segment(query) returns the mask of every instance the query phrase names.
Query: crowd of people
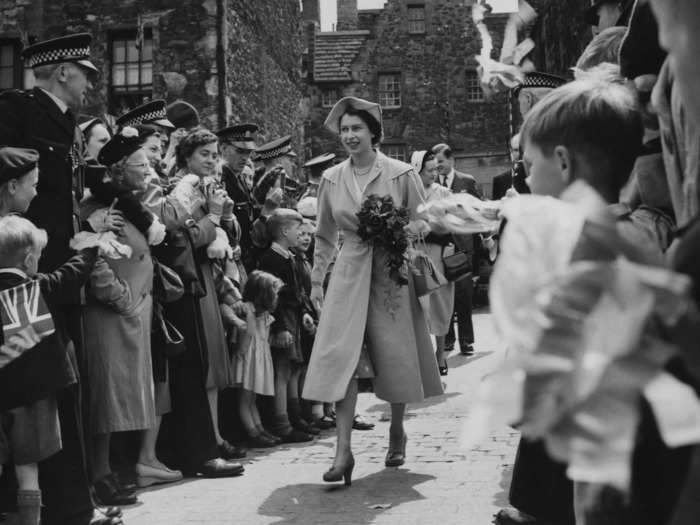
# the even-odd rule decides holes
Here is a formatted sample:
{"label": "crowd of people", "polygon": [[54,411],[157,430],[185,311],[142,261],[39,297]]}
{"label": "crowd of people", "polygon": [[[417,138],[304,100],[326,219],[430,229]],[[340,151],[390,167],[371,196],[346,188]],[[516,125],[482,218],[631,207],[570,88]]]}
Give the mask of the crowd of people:
{"label": "crowd of people", "polygon": [[[504,340],[525,355],[548,356],[522,373],[531,386],[555,376],[550,392],[568,383],[547,367],[580,333],[605,329],[593,308],[615,282],[613,269],[561,279],[569,269],[624,260],[641,267],[668,268],[697,284],[698,145],[697,55],[700,8],[690,0],[594,1],[588,16],[597,34],[576,64],[574,81],[543,73],[530,73],[511,94],[522,116],[522,129],[512,141],[514,169],[493,184],[505,217],[498,231],[459,234],[420,212],[428,204],[463,192],[482,200],[475,178],[456,171],[453,152],[447,143],[412,153],[410,165],[382,154],[382,111],[377,103],[346,96],[333,105],[324,125],[337,135],[348,155],[341,163],[330,153],[309,160],[300,175],[289,135],[258,145],[256,124],[237,124],[213,131],[202,125],[196,108],[184,101],[152,101],[119,116],[114,127],[102,119],[79,115],[97,68],[89,60],[90,35],[79,34],[34,44],[22,52],[36,79],[35,89],[0,94],[0,433],[1,502],[25,524],[121,524],[120,506],[137,502],[137,489],[190,476],[227,477],[243,475],[246,449],[312,441],[323,429],[337,428],[336,455],[323,481],[352,483],[351,430],[371,428],[354,410],[358,392],[369,389],[392,406],[386,466],[404,465],[408,438],[404,427],[405,405],[444,393],[440,376],[449,374],[445,357],[457,341],[464,356],[475,352],[471,312],[477,244],[501,242],[492,285],[494,318]],[[509,507],[497,515],[500,523],[691,524],[697,520],[698,453],[689,437],[670,445],[652,399],[635,399],[624,408],[636,415],[627,484],[583,474],[578,456],[551,445],[560,428],[525,403]],[[639,322],[637,346],[660,340],[656,357],[634,355],[648,369],[657,366],[697,393],[700,385],[694,350],[698,331],[696,286],[684,311]],[[363,239],[360,214],[372,195],[391,200],[384,214],[396,213],[394,247],[447,275],[447,259],[460,253],[467,262],[460,276],[419,295],[413,279],[403,281],[390,271],[390,254]],[[535,250],[548,244],[544,218],[530,221],[521,193],[557,198],[583,219],[578,230],[552,218],[558,254]],[[575,417],[577,410],[595,410],[566,390],[573,401],[558,413],[570,415],[584,441],[600,433]],[[640,398],[645,385],[630,376],[628,389]],[[610,444],[602,438],[586,451],[589,458]],[[540,328],[537,337],[524,337],[527,322]],[[684,427],[685,435],[696,435],[688,416]],[[602,421],[624,434],[619,421]]]}

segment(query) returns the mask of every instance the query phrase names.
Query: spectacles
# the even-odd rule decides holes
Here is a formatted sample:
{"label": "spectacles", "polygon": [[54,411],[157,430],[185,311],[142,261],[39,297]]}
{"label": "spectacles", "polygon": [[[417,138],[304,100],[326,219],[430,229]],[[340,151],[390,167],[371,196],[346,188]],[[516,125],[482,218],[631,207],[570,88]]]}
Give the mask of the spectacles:
{"label": "spectacles", "polygon": [[143,169],[147,169],[149,166],[150,165],[146,162],[142,163],[125,163],[126,166],[129,166]]}

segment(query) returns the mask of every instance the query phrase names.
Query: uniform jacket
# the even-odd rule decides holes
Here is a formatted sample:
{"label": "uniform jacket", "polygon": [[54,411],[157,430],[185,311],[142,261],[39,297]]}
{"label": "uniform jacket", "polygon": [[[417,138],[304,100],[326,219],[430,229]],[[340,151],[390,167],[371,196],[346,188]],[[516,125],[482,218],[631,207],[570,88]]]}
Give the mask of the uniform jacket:
{"label": "uniform jacket", "polygon": [[[31,404],[76,381],[76,369],[67,336],[57,327],[56,332],[42,340],[37,346],[27,351],[0,370],[0,411]],[[48,274],[39,274],[33,278],[38,280],[46,304],[54,317],[64,294],[79,289],[89,276],[96,260],[96,250],[86,250],[75,256],[55,271]],[[16,273],[0,269],[0,290],[11,288],[29,280]],[[0,329],[0,343],[3,337]]]}
{"label": "uniform jacket", "polygon": [[17,146],[33,148],[39,152],[39,174],[38,193],[25,215],[38,227],[47,230],[49,240],[40,262],[40,271],[45,272],[53,271],[70,258],[73,252],[69,248],[69,241],[77,229],[78,221],[77,199],[82,197],[83,136],[70,116],[62,113],[54,101],[41,89],[35,88],[28,91],[9,91],[0,95],[0,145]]}
{"label": "uniform jacket", "polygon": [[222,171],[222,179],[229,197],[234,200],[234,214],[237,219],[241,229],[241,235],[240,242],[241,248],[245,253],[250,249],[251,243],[250,233],[255,216],[255,203],[251,193],[241,175],[234,172],[228,165],[224,165]]}

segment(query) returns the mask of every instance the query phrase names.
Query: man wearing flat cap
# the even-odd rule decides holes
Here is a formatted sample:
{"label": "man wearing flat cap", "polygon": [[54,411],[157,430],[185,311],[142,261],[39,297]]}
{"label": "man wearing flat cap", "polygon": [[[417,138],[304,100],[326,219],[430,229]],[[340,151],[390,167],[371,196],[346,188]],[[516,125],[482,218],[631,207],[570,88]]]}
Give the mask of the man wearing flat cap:
{"label": "man wearing flat cap", "polygon": [[227,127],[216,132],[219,142],[224,163],[222,171],[222,180],[228,194],[234,201],[234,213],[241,228],[240,246],[244,254],[249,252],[251,245],[250,233],[253,221],[257,218],[257,212],[254,200],[246,182],[243,170],[256,147],[255,138],[258,128],[255,124],[241,124]]}
{"label": "man wearing flat cap", "polygon": [[[39,42],[25,48],[21,56],[33,70],[37,85],[28,91],[10,90],[0,94],[0,146],[32,148],[39,153],[37,193],[25,215],[38,227],[47,231],[48,243],[39,262],[39,272],[51,272],[71,258],[70,240],[79,229],[77,202],[82,198],[84,161],[82,134],[76,124],[76,116],[85,104],[88,90],[92,87],[91,77],[99,72],[90,59],[90,34],[82,33]],[[103,517],[94,519],[94,508],[86,472],[78,389],[75,385],[57,393],[62,436],[63,450],[39,464],[43,506],[42,522],[46,525],[69,523],[75,525],[120,523],[119,517]],[[71,339],[79,354],[82,341],[81,318],[81,290],[77,289],[68,295],[54,317],[56,328]]]}

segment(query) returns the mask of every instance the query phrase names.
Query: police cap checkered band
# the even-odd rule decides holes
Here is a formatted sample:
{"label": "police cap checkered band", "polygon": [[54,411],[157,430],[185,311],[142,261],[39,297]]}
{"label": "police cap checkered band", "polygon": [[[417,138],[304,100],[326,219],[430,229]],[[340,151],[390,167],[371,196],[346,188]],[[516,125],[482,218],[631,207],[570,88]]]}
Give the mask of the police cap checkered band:
{"label": "police cap checkered band", "polygon": [[167,118],[164,100],[154,100],[138,107],[128,112],[117,119],[116,123],[119,127],[136,126],[143,124],[153,123],[162,124],[168,126],[172,126]]}
{"label": "police cap checkered band", "polygon": [[270,142],[261,146],[256,150],[255,150],[257,158],[261,160],[269,160],[288,154],[292,153],[291,142],[291,136],[287,135],[279,139]]}
{"label": "police cap checkered band", "polygon": [[242,124],[227,127],[215,132],[218,137],[223,140],[229,142],[247,142],[254,141],[254,134],[258,131],[258,127],[253,124]]}
{"label": "police cap checkered band", "polygon": [[555,89],[567,83],[565,78],[546,73],[536,72],[532,72],[525,75],[525,79],[523,83],[515,87],[512,91],[516,97],[522,88],[548,88]]}
{"label": "police cap checkered band", "polygon": [[91,35],[87,33],[82,33],[78,34],[57,38],[36,43],[29,46],[23,50],[22,56],[30,67],[34,68],[39,66],[64,62],[79,62],[87,67],[97,69],[89,62],[90,54],[90,49]]}

